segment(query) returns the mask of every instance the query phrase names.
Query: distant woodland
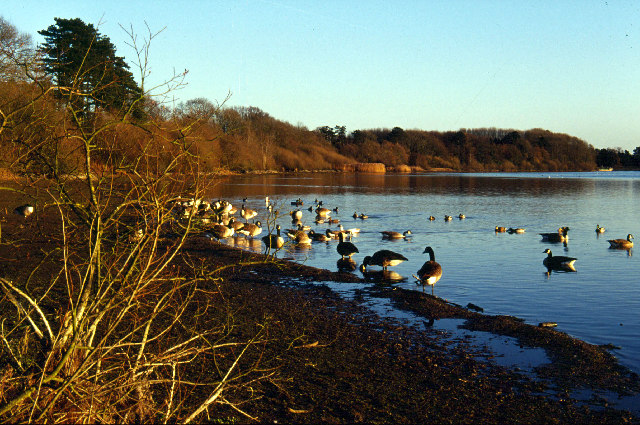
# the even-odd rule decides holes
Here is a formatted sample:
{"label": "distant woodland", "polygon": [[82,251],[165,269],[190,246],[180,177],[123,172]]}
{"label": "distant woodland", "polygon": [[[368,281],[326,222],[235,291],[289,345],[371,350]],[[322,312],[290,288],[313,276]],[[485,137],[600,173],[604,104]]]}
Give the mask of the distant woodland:
{"label": "distant woodland", "polygon": [[[55,24],[39,32],[47,42],[33,47],[30,36],[22,33],[10,23],[0,17],[0,144],[3,154],[0,160],[0,167],[16,173],[71,173],[81,168],[83,147],[77,143],[78,134],[100,127],[91,141],[98,149],[94,161],[105,170],[118,171],[120,164],[129,164],[153,150],[159,166],[172,160],[177,139],[197,159],[199,169],[204,172],[232,171],[236,172],[318,170],[342,170],[348,163],[382,163],[389,169],[401,170],[502,171],[573,171],[594,170],[600,167],[640,168],[640,146],[632,153],[615,148],[597,149],[579,138],[542,129],[521,130],[490,128],[468,129],[443,132],[401,128],[353,129],[338,125],[311,129],[279,120],[256,107],[226,107],[226,101],[218,103],[202,98],[192,99],[176,105],[164,102],[165,97],[149,94],[133,77],[128,64],[116,54],[115,46],[93,26],[78,19],[56,19]],[[175,89],[183,83],[180,75],[171,77],[167,86]]]}

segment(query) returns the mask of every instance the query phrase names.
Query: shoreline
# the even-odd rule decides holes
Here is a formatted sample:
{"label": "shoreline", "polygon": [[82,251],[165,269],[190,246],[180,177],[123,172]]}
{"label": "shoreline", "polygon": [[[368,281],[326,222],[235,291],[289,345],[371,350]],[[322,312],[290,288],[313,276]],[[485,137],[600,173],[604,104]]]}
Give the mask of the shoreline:
{"label": "shoreline", "polygon": [[[287,260],[266,261],[266,256],[226,245],[195,234],[175,261],[176,276],[194,276],[199,264],[206,264],[211,273],[199,283],[199,289],[213,308],[204,315],[186,318],[185,328],[191,330],[190,321],[195,320],[199,331],[207,331],[206,325],[225,323],[231,310],[233,322],[228,331],[234,341],[250,341],[259,329],[266,334],[258,349],[247,354],[243,367],[268,371],[265,379],[249,374],[240,378],[242,384],[225,395],[230,404],[217,404],[209,409],[211,417],[230,422],[254,422],[232,407],[239,404],[243,411],[260,422],[297,423],[324,423],[381,422],[385,423],[460,422],[506,423],[519,422],[640,423],[640,415],[617,408],[601,394],[610,393],[620,397],[640,394],[639,376],[623,367],[606,348],[589,344],[554,329],[529,325],[514,317],[485,315],[422,292],[385,285],[372,285],[358,274],[321,269]],[[543,347],[552,363],[535,368],[534,374],[490,361],[494,353],[464,341],[452,341],[436,328],[421,329],[378,316],[359,299],[347,300],[319,282],[340,282],[363,285],[375,296],[389,300],[395,307],[424,318],[426,322],[449,318],[465,319],[465,329],[514,337],[524,347]],[[6,246],[4,260],[15,257],[16,261],[5,261],[5,277],[17,277],[44,255],[36,249],[38,243],[46,244],[49,237],[44,230],[53,225],[45,220],[25,222],[9,211],[3,226],[2,241],[20,240],[33,250],[29,258]],[[212,356],[198,361],[197,367],[183,372],[182,380],[208,383],[220,360]],[[211,394],[196,386],[184,400],[186,410],[198,405]],[[576,397],[585,387],[589,395],[585,398]]]}
{"label": "shoreline", "polygon": [[[619,364],[617,360],[606,348],[589,344],[552,328],[530,325],[515,317],[486,315],[421,292],[396,288],[390,285],[374,285],[375,296],[387,298],[398,308],[425,318],[425,322],[431,319],[457,318],[465,320],[464,328],[470,331],[482,331],[516,338],[523,347],[539,347],[544,349],[551,362],[535,368],[535,377],[526,377],[518,368],[500,367],[487,361],[477,360],[477,355],[458,346],[451,347],[430,331],[420,331],[379,317],[358,302],[345,300],[325,286],[319,286],[311,282],[331,281],[336,282],[367,283],[359,276],[345,272],[333,272],[279,259],[276,263],[263,263],[257,272],[235,270],[236,277],[225,276],[240,292],[243,285],[248,284],[252,287],[244,296],[254,299],[256,292],[271,294],[265,298],[276,299],[283,297],[303,297],[308,313],[312,309],[318,316],[325,316],[341,309],[349,310],[358,309],[358,313],[351,312],[349,328],[355,327],[354,333],[379,334],[381,327],[387,329],[383,332],[389,338],[402,340],[410,346],[432,339],[435,346],[428,350],[431,356],[434,351],[444,356],[437,371],[459,368],[462,362],[475,373],[463,373],[458,379],[473,381],[479,379],[478,370],[491,370],[482,378],[484,386],[498,386],[488,391],[498,391],[502,383],[493,381],[498,377],[514,382],[512,403],[531,407],[532,398],[539,398],[538,392],[546,392],[545,403],[550,403],[550,412],[567,403],[572,406],[596,405],[592,402],[573,400],[568,395],[586,387],[595,395],[602,391],[610,391],[622,395],[640,394],[639,376]],[[211,254],[226,264],[245,257],[254,260],[264,259],[264,255],[251,253],[215,242],[198,242],[212,245]],[[401,353],[386,368],[396,382],[388,384],[396,387],[397,382],[410,378],[403,369],[412,357],[414,361],[425,361],[413,358],[417,353]],[[347,340],[323,348],[329,358],[339,358]],[[480,397],[476,389],[464,388],[456,396],[462,399]],[[591,411],[588,415],[613,415],[618,421],[622,412],[609,407],[601,412]],[[367,364],[376,364],[368,350],[363,350],[357,360]],[[306,340],[312,344],[322,340],[322,336],[308,333]],[[321,368],[305,378],[295,375],[295,380],[316,379],[316,373],[324,374]],[[256,304],[272,312],[280,306]],[[297,323],[310,320],[290,313]],[[409,417],[409,422],[424,421],[426,417]],[[445,381],[452,378],[445,374],[433,379]],[[290,416],[287,421],[300,421],[298,416]],[[341,398],[355,396],[348,390]],[[638,421],[639,417],[629,414],[628,418]],[[485,352],[486,358],[491,358],[492,352]],[[311,422],[328,420],[319,417]],[[345,367],[357,359],[351,358]],[[394,356],[390,350],[385,356]],[[510,421],[521,420],[511,416]],[[485,409],[474,405],[473,409]],[[488,418],[494,414],[487,411]],[[488,419],[480,415],[477,419]],[[371,397],[377,396],[373,390]],[[356,421],[357,415],[350,418]]]}

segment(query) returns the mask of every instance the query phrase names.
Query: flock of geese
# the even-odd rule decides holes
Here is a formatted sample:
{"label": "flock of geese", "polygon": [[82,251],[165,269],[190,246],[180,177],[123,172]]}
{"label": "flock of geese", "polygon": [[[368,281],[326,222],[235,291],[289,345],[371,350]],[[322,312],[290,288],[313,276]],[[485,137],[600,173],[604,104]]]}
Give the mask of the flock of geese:
{"label": "flock of geese", "polygon": [[[208,236],[219,240],[241,235],[252,241],[264,232],[261,220],[250,221],[258,217],[258,211],[249,208],[243,203],[239,211],[242,220],[234,219],[239,210],[227,201],[219,200],[213,203],[203,200],[189,200],[176,203],[175,210],[178,217],[198,216],[203,224],[208,225]],[[316,213],[315,223],[339,224],[339,230],[327,229],[319,234],[301,222],[303,214],[299,208],[305,203],[300,198],[290,203],[297,208],[290,212],[293,228],[285,230],[290,244],[296,246],[309,246],[314,242],[328,242],[335,239],[339,241],[335,249],[340,256],[337,265],[340,271],[356,271],[356,263],[352,257],[360,251],[349,239],[360,232],[359,228],[344,229],[339,219],[331,218],[331,212],[338,212],[338,208],[329,209],[322,206],[322,201],[315,200],[315,207],[309,207],[308,211]],[[385,281],[395,281],[393,272],[389,272],[388,268],[409,260],[401,254],[387,249],[382,249],[364,257],[360,269],[364,276],[372,280]],[[441,279],[443,272],[441,265],[435,260],[435,254],[433,248],[427,245],[422,254],[429,254],[429,258],[413,276],[419,286],[431,286],[433,294],[433,286]],[[574,264],[578,258],[563,256],[554,256],[549,248],[542,252],[547,254],[542,263],[550,270],[575,271]],[[286,243],[279,224],[274,227],[275,233],[270,233],[260,238],[268,251],[282,249]],[[567,244],[569,227],[563,225],[556,232],[539,233],[543,242],[560,243]],[[627,250],[633,247],[633,234],[628,234],[626,239],[609,239],[610,248]],[[380,231],[382,239],[399,240],[411,237],[411,230],[403,231]],[[26,218],[34,213],[34,207],[28,203],[15,208],[14,213]],[[508,228],[496,225],[495,233],[526,233],[524,228]],[[266,208],[270,214],[274,214],[274,206],[266,196],[265,201]],[[368,219],[367,214],[354,212],[353,219]],[[599,235],[605,232],[605,228],[597,224],[595,232]],[[380,266],[382,271],[371,271],[368,266]],[[445,214],[444,221],[451,221],[453,217]],[[460,214],[456,217],[461,221],[466,218],[464,214]],[[429,221],[435,220],[435,216],[428,216]]]}
{"label": "flock of geese", "polygon": [[[352,257],[359,251],[355,244],[351,242],[351,237],[360,233],[360,228],[345,229],[339,220],[331,217],[332,212],[338,213],[338,208],[329,209],[324,207],[321,201],[315,200],[315,205],[307,208],[309,212],[316,212],[314,223],[339,224],[339,231],[328,228],[323,232],[317,232],[309,226],[302,223],[304,201],[299,198],[290,203],[295,209],[289,212],[292,220],[292,228],[285,231],[288,243],[282,235],[283,231],[280,225],[276,225],[273,232],[260,238],[268,251],[281,249],[287,244],[300,247],[309,246],[314,242],[327,242],[338,239],[336,250],[340,257],[337,263],[338,269],[342,271],[354,271],[358,267]],[[240,234],[252,240],[263,233],[262,221],[248,222],[258,216],[258,211],[248,208],[243,204],[239,211],[244,222],[232,218],[238,212],[228,201],[218,201],[209,207],[203,200],[196,208],[215,211],[218,219],[210,229],[213,238],[224,239]],[[403,279],[400,275],[387,269],[408,260],[405,256],[392,250],[382,249],[364,257],[359,269],[367,279],[378,281],[391,281]],[[434,285],[441,279],[443,272],[441,265],[436,261],[433,248],[427,245],[422,254],[428,254],[429,258],[413,276],[418,285],[429,286],[433,289]],[[563,256],[554,256],[551,250],[547,248],[542,252],[548,255],[543,260],[543,265],[549,270],[575,271],[574,264],[578,258]],[[543,242],[567,244],[569,227],[563,225],[556,232],[539,233]],[[609,239],[610,249],[629,249],[633,247],[633,235],[629,234],[626,239]],[[391,231],[380,231],[381,238],[391,240],[408,239],[412,234],[409,229],[403,232]],[[525,228],[495,226],[495,233],[525,234]],[[352,218],[364,220],[368,218],[367,214],[354,212]],[[274,207],[267,196],[265,203],[267,210],[272,214]],[[604,233],[605,229],[598,224],[595,230],[598,235]],[[444,221],[454,220],[452,215],[444,215]],[[467,217],[463,214],[459,214],[457,218],[462,221]],[[371,270],[369,266],[379,266],[381,270]],[[427,220],[434,221],[435,216],[429,216]]]}

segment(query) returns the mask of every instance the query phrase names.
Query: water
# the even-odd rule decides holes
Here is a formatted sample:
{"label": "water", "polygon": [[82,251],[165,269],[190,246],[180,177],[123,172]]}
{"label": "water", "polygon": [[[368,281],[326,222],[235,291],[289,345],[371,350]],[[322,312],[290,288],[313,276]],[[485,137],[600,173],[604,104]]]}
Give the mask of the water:
{"label": "water", "polygon": [[[227,199],[239,206],[245,196],[247,206],[258,209],[264,224],[266,216],[264,196],[268,196],[282,214],[296,208],[290,202],[298,198],[303,200],[303,221],[317,231],[324,231],[329,225],[314,225],[315,214],[306,210],[317,197],[327,209],[340,208],[332,216],[340,219],[345,228],[359,227],[362,233],[353,239],[360,252],[353,257],[359,264],[364,257],[380,249],[390,249],[402,254],[410,260],[391,269],[408,279],[397,284],[403,288],[419,290],[412,276],[428,258],[422,253],[426,245],[432,246],[445,274],[435,288],[435,295],[462,305],[472,303],[483,307],[485,313],[517,316],[532,324],[549,321],[557,322],[559,330],[593,344],[612,344],[620,348],[612,351],[623,364],[640,373],[640,264],[633,250],[611,250],[606,239],[625,238],[628,233],[637,234],[640,243],[639,215],[640,205],[640,172],[601,172],[595,173],[418,174],[382,175],[329,173],[307,174],[240,176],[229,178],[215,188],[210,197]],[[314,243],[310,249],[296,250],[280,254],[319,268],[337,270],[336,262],[339,258],[333,243]],[[575,272],[548,272],[542,263],[546,247],[555,254],[576,257]],[[566,245],[542,242],[538,233],[555,231],[561,226],[570,226],[569,241]],[[383,240],[379,232],[383,230],[405,231],[409,229],[414,233],[410,239],[395,241]],[[525,234],[494,233],[495,226],[525,227]],[[289,215],[278,219],[284,230],[292,227]],[[352,219],[353,212],[368,214],[368,220]],[[607,229],[600,237],[595,233],[596,223]],[[453,215],[453,221],[444,222],[444,214]],[[463,221],[456,218],[461,212],[467,216]],[[250,249],[261,250],[260,244],[253,244]],[[436,216],[436,221],[428,221],[428,215]]]}

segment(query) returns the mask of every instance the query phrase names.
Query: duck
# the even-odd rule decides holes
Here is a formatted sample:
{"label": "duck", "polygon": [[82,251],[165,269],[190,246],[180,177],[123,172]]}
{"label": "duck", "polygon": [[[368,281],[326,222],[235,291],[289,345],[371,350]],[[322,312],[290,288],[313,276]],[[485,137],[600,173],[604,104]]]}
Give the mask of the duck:
{"label": "duck", "polygon": [[460,213],[458,216],[459,219],[462,220],[466,218],[465,214]]}
{"label": "duck", "polygon": [[281,226],[277,224],[276,229],[276,234],[271,233],[263,237],[262,236],[262,240],[265,244],[268,249],[274,248],[279,250],[284,244],[284,240],[281,236]]}
{"label": "duck", "polygon": [[346,257],[350,257],[359,252],[358,248],[354,244],[350,242],[344,241],[344,233],[341,232],[339,235],[339,242],[336,248],[337,252],[340,254],[342,259]]}
{"label": "duck", "polygon": [[443,273],[441,265],[435,261],[435,255],[433,249],[428,245],[423,252],[423,254],[428,253],[430,258],[428,261],[426,261],[417,273],[417,276],[413,276],[418,279],[418,284],[423,286],[423,291],[425,285],[430,285],[432,288],[432,295],[434,286],[441,278]]}
{"label": "duck", "polygon": [[248,220],[253,218],[257,216],[258,215],[257,211],[251,209],[245,208],[244,204],[243,204],[240,211],[241,217],[245,219],[245,222],[248,222]]}
{"label": "duck", "polygon": [[553,256],[551,250],[547,248],[542,252],[547,254],[547,257],[543,260],[543,264],[548,268],[561,268],[565,267],[569,268],[573,268],[573,264],[578,258],[563,256]]}
{"label": "duck", "polygon": [[367,219],[370,217],[366,214],[362,213],[357,217],[363,220],[366,219]]}
{"label": "duck", "polygon": [[632,248],[634,244],[630,239],[634,239],[633,235],[629,233],[626,239],[621,239],[607,240],[610,244],[610,248],[627,249]]}
{"label": "duck", "polygon": [[352,217],[355,219],[359,218],[358,217],[357,211],[356,213],[355,211]]}
{"label": "duck", "polygon": [[381,250],[376,252],[371,256],[366,256],[363,260],[362,264],[366,271],[366,266],[370,265],[374,265],[381,266],[385,271],[390,266],[395,266],[409,259],[400,254],[390,250]]}
{"label": "duck", "polygon": [[595,230],[596,233],[600,234],[605,232],[605,228],[604,227],[600,227],[598,223]]}
{"label": "duck", "polygon": [[542,237],[542,241],[551,242],[568,242],[568,235],[567,233],[570,229],[566,226],[559,228],[557,233],[542,233],[538,234]]}
{"label": "duck", "polygon": [[510,228],[506,231],[510,234],[515,234],[513,233],[520,234],[525,233],[525,229],[523,228]]}
{"label": "duck", "polygon": [[431,221],[435,221],[437,219],[432,215],[430,215],[428,219]]}
{"label": "duck", "polygon": [[290,231],[286,234],[294,241],[292,242],[296,245],[310,245],[312,241],[308,234],[303,230],[297,230],[293,232]]}
{"label": "duck", "polygon": [[251,223],[245,223],[243,226],[238,232],[250,237],[253,238],[261,233],[262,233],[262,226],[260,221],[257,221],[255,224]]}
{"label": "duck", "polygon": [[388,239],[402,239],[412,234],[411,230],[406,230],[406,231],[402,233],[394,231],[383,231],[379,233],[381,233],[383,238]]}
{"label": "duck", "polygon": [[26,219],[28,217],[34,212],[34,207],[30,204],[26,204],[19,206],[14,209],[14,213],[23,217]]}
{"label": "duck", "polygon": [[445,215],[444,218],[445,221],[450,221],[452,220],[452,216],[448,215]]}
{"label": "duck", "polygon": [[495,228],[495,232],[498,233],[503,233],[507,231],[506,227],[500,226],[496,226]]}

